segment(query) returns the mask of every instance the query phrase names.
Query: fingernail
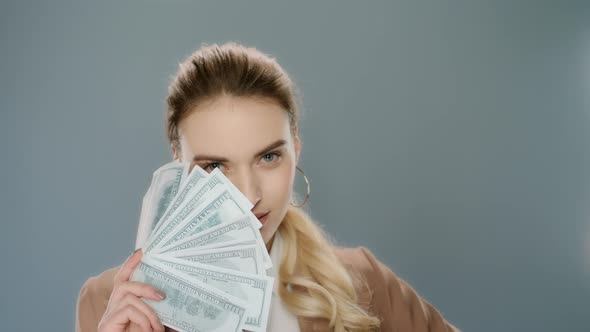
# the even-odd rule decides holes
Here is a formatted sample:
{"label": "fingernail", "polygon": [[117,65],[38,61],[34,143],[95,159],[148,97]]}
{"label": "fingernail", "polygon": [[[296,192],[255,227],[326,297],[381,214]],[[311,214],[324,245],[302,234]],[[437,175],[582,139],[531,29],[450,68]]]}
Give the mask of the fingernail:
{"label": "fingernail", "polygon": [[158,291],[157,292],[156,290],[155,295],[158,300],[162,300],[166,297],[165,296],[162,292]]}
{"label": "fingernail", "polygon": [[137,249],[130,254],[127,259],[128,260],[135,255],[142,249],[140,248]]}

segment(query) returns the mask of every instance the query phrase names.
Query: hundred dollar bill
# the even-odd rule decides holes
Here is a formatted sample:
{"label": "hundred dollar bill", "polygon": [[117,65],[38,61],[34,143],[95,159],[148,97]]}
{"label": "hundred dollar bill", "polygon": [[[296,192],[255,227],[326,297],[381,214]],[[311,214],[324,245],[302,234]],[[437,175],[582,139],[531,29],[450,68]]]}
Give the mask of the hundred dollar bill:
{"label": "hundred dollar bill", "polygon": [[210,174],[211,176],[215,176],[218,172],[220,174],[223,180],[224,184],[225,185],[232,191],[233,197],[235,197],[240,203],[242,205],[247,209],[250,210],[252,209],[253,205],[245,195],[227,178],[220,170],[221,169],[215,168]]}
{"label": "hundred dollar bill", "polygon": [[[200,249],[210,248],[225,247],[234,245],[257,244],[265,249],[265,244],[259,231],[256,226],[257,219],[252,213],[248,213],[244,216],[225,224],[215,221],[211,223],[210,219],[219,219],[218,213],[215,213],[210,216],[198,228],[193,235],[184,238],[167,246],[153,250],[154,253],[164,253],[200,247]],[[262,250],[265,269],[272,268],[272,262],[267,250]]]}
{"label": "hundred dollar bill", "polygon": [[167,253],[165,255],[200,263],[213,265],[219,267],[236,270],[247,273],[265,275],[266,273],[263,262],[261,250],[266,250],[255,244],[250,245],[244,245],[201,250],[199,248],[183,250]]}
{"label": "hundred dollar bill", "polygon": [[209,178],[209,174],[199,167],[194,167],[173,198],[156,222],[157,222],[156,226],[152,231],[146,243],[149,244],[153,235],[158,233],[164,223],[163,221],[169,218],[173,214],[194,195],[193,191],[200,189],[204,182]]}
{"label": "hundred dollar bill", "polygon": [[247,303],[241,299],[206,285],[196,278],[182,272],[171,269],[163,264],[148,256],[144,256],[132,274],[131,280],[147,283],[162,291],[166,296],[164,300],[158,301],[142,298],[155,312],[163,324],[178,331],[199,332],[211,331],[220,332],[232,331],[237,332],[241,331],[245,325]]}
{"label": "hundred dollar bill", "polygon": [[150,201],[153,188],[150,186],[144,196],[142,200],[141,210],[140,215],[137,234],[136,236],[135,249],[139,248],[144,246],[152,231],[155,226],[155,222],[151,222],[147,220],[147,214],[148,208],[151,203]]}
{"label": "hundred dollar bill", "polygon": [[193,190],[187,191],[185,196],[179,195],[172,205],[162,218],[158,223],[158,227],[152,232],[147,242],[146,251],[147,252],[151,251],[162,239],[166,235],[175,227],[179,225],[186,217],[198,210],[200,205],[208,199],[209,199],[209,195],[205,195],[211,191],[215,186],[218,183],[215,178],[211,179],[206,177],[199,187],[193,187]]}
{"label": "hundred dollar bill", "polygon": [[146,251],[150,251],[156,248],[161,248],[172,244],[201,230],[199,227],[203,221],[207,220],[207,217],[213,214],[218,214],[216,219],[218,224],[226,223],[250,211],[234,198],[231,189],[220,187],[222,191],[210,192],[208,196],[208,200],[204,201],[202,205],[189,212],[176,214],[173,217],[170,221],[165,221],[165,223],[151,241]]}
{"label": "hundred dollar bill", "polygon": [[[214,245],[221,246],[226,246],[219,243],[232,242],[237,240],[241,242],[251,240],[255,240],[260,233],[254,226],[250,219],[250,215],[245,215],[231,222],[225,224],[215,221],[213,227],[201,230],[190,236],[186,237],[179,241],[170,245],[154,250],[153,253],[162,253],[188,249],[206,246],[210,248]],[[214,213],[202,224],[209,224],[209,219],[219,219],[218,213]]]}
{"label": "hundred dollar bill", "polygon": [[[194,207],[197,201],[205,194],[209,191],[220,186],[224,186],[230,190],[235,198],[244,206],[249,210],[253,207],[252,203],[230,182],[218,168],[209,174],[199,167],[195,166],[188,179],[183,185],[179,193],[175,198],[169,209],[168,208],[161,218],[162,219],[168,219],[179,209],[186,208],[190,209]],[[159,230],[160,222],[153,233],[157,233]]]}
{"label": "hundred dollar bill", "polygon": [[177,271],[181,271],[190,275],[209,285],[242,299],[247,302],[245,327],[248,331],[265,332],[268,318],[274,278],[264,275],[249,274],[238,271],[227,269],[171,257],[167,255],[159,255],[155,254],[151,256],[160,261],[165,265]]}
{"label": "hundred dollar bill", "polygon": [[[196,209],[203,203],[203,201],[208,199],[212,192],[216,192],[224,189],[231,193],[234,201],[247,210],[251,209],[252,205],[231,183],[217,168],[209,175],[199,167],[194,167],[200,171],[195,174],[200,177],[204,177],[206,181],[200,181],[200,178],[193,182],[193,175],[192,171],[185,186],[162,217],[156,228],[152,233],[148,241],[147,251],[153,250],[154,242],[159,242],[161,233],[167,233]],[[195,185],[191,185],[195,181]]]}
{"label": "hundred dollar bill", "polygon": [[155,227],[158,221],[164,213],[170,203],[177,194],[182,182],[187,178],[189,165],[188,163],[182,163],[174,161],[162,166],[153,173],[151,184],[143,199],[136,241],[136,248],[142,247]]}

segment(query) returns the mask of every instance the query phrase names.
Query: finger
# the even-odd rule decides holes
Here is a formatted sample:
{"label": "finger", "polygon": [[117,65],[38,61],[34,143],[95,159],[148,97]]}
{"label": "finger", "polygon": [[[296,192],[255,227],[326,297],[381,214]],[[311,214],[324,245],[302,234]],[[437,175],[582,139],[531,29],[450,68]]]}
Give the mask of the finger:
{"label": "finger", "polygon": [[135,296],[128,293],[120,302],[118,308],[115,308],[114,311],[117,311],[127,307],[128,306],[132,306],[140,311],[149,319],[151,327],[155,331],[164,331],[164,328],[160,320],[157,315],[151,307],[146,303],[142,300]]}
{"label": "finger", "polygon": [[140,326],[140,331],[149,331],[151,325],[149,320],[141,311],[136,308],[132,306],[128,306],[121,310],[105,313],[98,325],[98,331],[126,331],[130,323],[134,323]]}
{"label": "finger", "polygon": [[130,323],[130,324],[126,331],[124,332],[144,332],[140,326],[134,323]]}
{"label": "finger", "polygon": [[130,305],[113,313],[110,319],[114,327],[125,328],[130,322],[136,324],[140,326],[142,331],[151,331],[151,324],[147,316],[146,316],[138,309],[131,305]]}
{"label": "finger", "polygon": [[128,294],[131,294],[137,297],[142,297],[157,301],[159,301],[165,298],[165,295],[160,291],[154,287],[146,283],[135,281],[127,281],[122,283],[114,289],[111,295],[109,302],[115,304]]}
{"label": "finger", "polygon": [[141,259],[143,255],[140,247],[132,253],[123,264],[115,276],[114,281],[115,285],[124,281],[127,281],[131,275],[133,271]]}

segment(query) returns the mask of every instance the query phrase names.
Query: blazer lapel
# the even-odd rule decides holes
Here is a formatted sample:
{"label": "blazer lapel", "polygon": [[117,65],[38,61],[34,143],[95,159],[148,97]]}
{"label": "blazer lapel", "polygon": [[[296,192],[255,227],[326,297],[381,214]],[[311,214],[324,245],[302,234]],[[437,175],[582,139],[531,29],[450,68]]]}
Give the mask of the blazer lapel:
{"label": "blazer lapel", "polygon": [[[323,319],[309,318],[298,316],[297,317],[299,328],[301,332],[312,332],[329,331],[329,326],[327,320]],[[363,309],[368,310],[371,302],[371,295],[369,291],[366,287],[358,287],[357,290],[358,303]]]}

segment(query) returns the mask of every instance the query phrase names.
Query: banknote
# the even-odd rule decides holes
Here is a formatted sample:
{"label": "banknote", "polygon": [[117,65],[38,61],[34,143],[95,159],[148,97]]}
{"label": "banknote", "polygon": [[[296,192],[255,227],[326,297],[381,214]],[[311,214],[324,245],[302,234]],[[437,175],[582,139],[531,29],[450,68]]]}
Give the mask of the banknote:
{"label": "banknote", "polygon": [[[167,246],[153,250],[154,253],[163,253],[194,248],[206,249],[208,248],[225,247],[234,245],[257,244],[265,248],[265,244],[260,233],[257,228],[257,219],[251,212],[228,223],[222,223],[216,220],[220,217],[215,213],[208,217],[206,221],[201,224],[193,235],[184,238]],[[270,269],[273,265],[267,250],[263,250],[263,261],[265,269]],[[211,218],[216,221],[210,221]]]}
{"label": "banknote", "polygon": [[213,213],[203,224],[212,226],[197,232],[195,234],[186,237],[179,241],[153,251],[155,253],[161,253],[196,248],[205,246],[210,247],[216,244],[219,246],[227,246],[225,245],[219,245],[220,243],[238,241],[242,242],[244,241],[255,240],[260,233],[254,226],[250,219],[250,215],[246,215],[227,223],[223,224],[217,221],[210,222],[209,219],[219,219],[218,213]]}
{"label": "banknote", "polygon": [[198,279],[180,271],[169,268],[151,257],[145,255],[132,274],[131,280],[147,283],[162,291],[165,295],[165,299],[161,301],[155,301],[148,299],[142,298],[155,312],[163,324],[179,331],[199,332],[212,331],[220,332],[233,331],[238,332],[245,328],[247,303],[243,300],[203,283]]}
{"label": "banknote", "polygon": [[154,171],[151,184],[143,198],[136,246],[144,248],[144,257],[133,273],[132,280],[150,283],[163,290],[167,297],[163,302],[144,299],[155,311],[165,325],[179,331],[240,331],[244,329],[257,332],[266,330],[270,301],[274,279],[266,275],[266,270],[273,265],[259,230],[262,225],[251,211],[253,205],[218,168],[209,174],[197,165],[191,169],[187,163],[171,162]]}
{"label": "banknote", "polygon": [[141,212],[136,241],[136,248],[142,247],[169,205],[171,201],[175,198],[182,183],[188,175],[189,164],[174,161],[165,165],[154,171],[151,184],[146,194],[143,199]]}
{"label": "banknote", "polygon": [[[175,197],[173,202],[163,215],[161,219],[170,219],[173,214],[178,212],[179,209],[192,209],[202,197],[209,191],[221,186],[231,191],[234,197],[247,209],[251,209],[253,205],[223,174],[218,168],[209,174],[199,167],[195,166],[188,179],[183,185],[178,195]],[[157,227],[154,233],[160,231]]]}
{"label": "banknote", "polygon": [[175,271],[181,271],[193,276],[206,284],[214,287],[239,298],[247,302],[245,328],[249,331],[262,332],[266,331],[266,324],[268,317],[273,284],[274,278],[264,275],[251,274],[204,264],[163,255],[154,254],[152,257],[158,260]]}
{"label": "banknote", "polygon": [[261,250],[266,250],[255,244],[249,245],[241,245],[237,246],[208,249],[202,250],[197,248],[165,253],[170,256],[204,264],[208,264],[224,268],[231,269],[254,274],[265,275],[266,273],[262,257]]}
{"label": "banknote", "polygon": [[219,174],[223,183],[223,185],[230,189],[231,190],[234,197],[238,200],[239,200],[239,203],[247,209],[250,210],[252,209],[253,205],[246,196],[244,196],[238,188],[221,172],[219,168],[215,168],[210,174],[211,177],[216,176],[216,174]]}
{"label": "banknote", "polygon": [[149,244],[153,235],[158,233],[165,221],[182,206],[194,196],[193,191],[199,191],[202,186],[209,178],[209,174],[199,167],[195,166],[187,177],[185,181],[183,181],[176,195],[172,199],[165,210],[161,215],[157,221],[156,227],[152,231],[146,243]]}
{"label": "banknote", "polygon": [[148,210],[153,205],[151,201],[151,195],[154,188],[150,185],[142,200],[141,210],[135,244],[135,249],[143,247],[148,239],[152,231],[156,225],[156,221],[152,220],[148,220],[147,216]]}
{"label": "banknote", "polygon": [[[209,175],[199,167],[195,167],[199,172],[193,171],[190,176],[185,186],[177,196],[164,214],[147,242],[146,251],[153,250],[153,242],[160,242],[158,237],[162,232],[166,233],[172,228],[176,227],[177,223],[186,218],[189,213],[193,211],[209,196],[211,192],[218,192],[221,190],[225,190],[230,193],[234,201],[238,203],[243,209],[250,210],[253,206],[244,195],[240,193],[223,174],[217,168]],[[198,180],[204,178],[204,182],[192,180],[198,176]],[[195,176],[193,176],[193,172],[196,172]],[[196,185],[191,185],[194,181]],[[166,230],[161,229],[165,226]]]}
{"label": "banknote", "polygon": [[163,237],[187,218],[191,213],[195,213],[203,203],[209,199],[211,195],[204,195],[214,188],[215,184],[214,180],[207,179],[203,186],[198,187],[198,191],[189,192],[183,201],[175,201],[174,204],[176,209],[171,209],[165,213],[162,219],[158,222],[158,226],[152,233],[147,242],[146,251],[150,251],[159,244]]}
{"label": "banknote", "polygon": [[168,246],[203,229],[198,227],[211,215],[216,215],[215,221],[219,224],[226,223],[251,211],[241,204],[239,200],[234,197],[231,190],[224,188],[219,188],[214,192],[212,191],[208,197],[209,199],[203,202],[201,206],[197,206],[189,213],[184,213],[174,214],[172,219],[165,223],[151,241],[146,250],[147,251]]}

